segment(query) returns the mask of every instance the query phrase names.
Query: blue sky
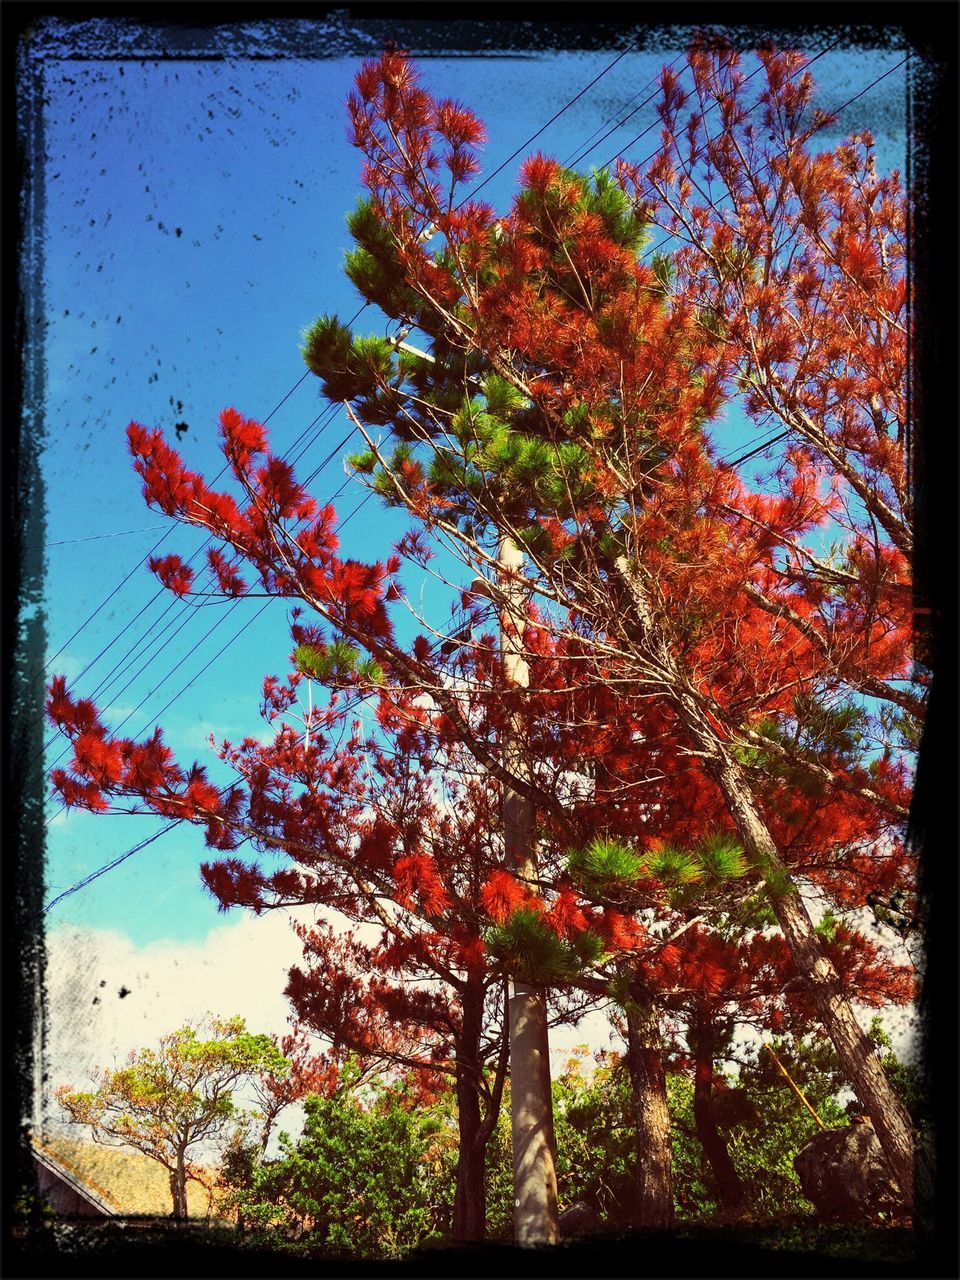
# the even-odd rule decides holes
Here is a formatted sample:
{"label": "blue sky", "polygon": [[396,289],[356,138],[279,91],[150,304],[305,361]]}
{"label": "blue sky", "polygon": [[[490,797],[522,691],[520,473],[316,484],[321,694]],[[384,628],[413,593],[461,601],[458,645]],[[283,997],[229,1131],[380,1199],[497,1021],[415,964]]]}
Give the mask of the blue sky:
{"label": "blue sky", "polygon": [[[47,328],[42,470],[46,492],[46,617],[50,668],[69,677],[80,695],[94,696],[114,726],[139,705],[122,732],[141,734],[161,722],[181,761],[214,761],[205,738],[261,732],[258,708],[263,674],[286,670],[287,606],[275,601],[257,618],[262,600],[198,607],[173,603],[142,564],[168,524],[146,508],[126,451],[124,430],[131,418],[168,431],[185,422],[180,447],[189,464],[211,476],[219,470],[217,414],[227,404],[261,420],[283,401],[268,425],[278,450],[286,449],[324,409],[312,377],[293,390],[304,370],[298,351],[299,332],[323,311],[351,317],[360,303],[340,269],[349,241],[344,219],[359,195],[359,157],[347,141],[344,102],[361,58],[255,60],[240,53],[223,62],[45,58],[43,283]],[[162,942],[196,943],[222,919],[198,880],[205,852],[200,832],[180,828],[52,909],[48,923],[119,931],[139,947]],[[484,175],[496,167],[615,58],[618,49],[496,57],[432,57],[421,64],[426,87],[474,108],[488,128]],[[675,53],[668,51],[625,56],[533,145],[565,161],[610,120],[624,117],[651,89],[636,96]],[[77,812],[52,817],[46,848],[48,899],[159,828],[157,818],[96,817]],[[904,75],[898,70],[842,118],[843,132],[867,125],[876,132],[882,168],[904,165]],[[834,50],[814,67],[825,107],[837,106],[902,59],[901,53]],[[345,551],[361,559],[380,557],[405,525],[370,502],[342,531]],[[652,103],[589,154],[589,162],[603,162],[654,120]],[[349,427],[341,412],[311,444],[300,466],[307,473],[343,438]],[[484,197],[503,208],[513,190],[522,153],[484,189]],[[322,500],[343,484],[342,455],[352,442],[321,471],[312,489]],[[189,556],[201,540],[189,530],[173,529],[162,548]],[[364,494],[352,483],[336,505],[346,517]],[[731,450],[749,438],[734,416],[727,428]],[[628,155],[642,159],[655,148],[655,128]],[[108,594],[110,602],[71,639]],[[441,600],[425,596],[442,620]],[[161,710],[192,679],[189,690]],[[48,763],[63,749],[55,740]]]}

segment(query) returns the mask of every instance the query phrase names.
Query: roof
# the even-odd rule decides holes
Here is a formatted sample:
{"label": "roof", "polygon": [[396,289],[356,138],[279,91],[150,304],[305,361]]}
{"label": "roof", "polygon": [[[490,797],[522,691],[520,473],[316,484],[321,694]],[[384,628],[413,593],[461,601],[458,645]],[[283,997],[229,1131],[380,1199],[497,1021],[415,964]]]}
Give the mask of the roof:
{"label": "roof", "polygon": [[36,1163],[56,1180],[64,1184],[83,1202],[97,1214],[113,1217],[118,1216],[118,1206],[69,1169],[47,1150],[34,1141],[32,1154]]}
{"label": "roof", "polygon": [[[108,1204],[113,1214],[128,1217],[169,1218],[172,1206],[168,1172],[161,1164],[132,1148],[86,1141],[78,1138],[49,1134],[37,1145],[47,1159],[69,1175],[71,1185],[79,1184],[85,1192]],[[187,1183],[188,1212],[191,1218],[205,1218],[209,1212],[208,1195],[204,1188],[192,1180]]]}

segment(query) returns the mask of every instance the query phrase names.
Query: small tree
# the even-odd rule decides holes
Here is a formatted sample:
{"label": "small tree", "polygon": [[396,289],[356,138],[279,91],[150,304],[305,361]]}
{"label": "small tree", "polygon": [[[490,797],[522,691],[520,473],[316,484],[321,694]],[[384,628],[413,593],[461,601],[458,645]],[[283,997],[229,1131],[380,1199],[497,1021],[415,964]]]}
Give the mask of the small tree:
{"label": "small tree", "polygon": [[263,1162],[227,1161],[224,1167],[224,1182],[234,1184],[226,1202],[238,1208],[249,1228],[268,1232],[272,1246],[279,1241],[294,1250],[360,1257],[395,1257],[435,1236],[452,1209],[453,1158],[443,1139],[441,1111],[418,1095],[415,1078],[389,1082],[378,1076],[363,1084],[361,1065],[355,1057],[346,1058],[336,1084],[325,1096],[307,1096],[303,1131],[297,1140],[281,1134],[279,1158]]}
{"label": "small tree", "polygon": [[222,1139],[242,1117],[233,1097],[236,1087],[249,1077],[279,1077],[289,1070],[289,1064],[268,1035],[247,1033],[243,1018],[220,1019],[212,1016],[195,1024],[189,1023],[161,1038],[159,1047],[132,1051],[124,1068],[97,1073],[94,1091],[77,1091],[65,1084],[55,1094],[73,1123],[90,1125],[94,1141],[107,1145],[133,1147],[168,1169],[174,1218],[187,1218],[186,1183],[193,1175],[187,1154],[200,1144]]}

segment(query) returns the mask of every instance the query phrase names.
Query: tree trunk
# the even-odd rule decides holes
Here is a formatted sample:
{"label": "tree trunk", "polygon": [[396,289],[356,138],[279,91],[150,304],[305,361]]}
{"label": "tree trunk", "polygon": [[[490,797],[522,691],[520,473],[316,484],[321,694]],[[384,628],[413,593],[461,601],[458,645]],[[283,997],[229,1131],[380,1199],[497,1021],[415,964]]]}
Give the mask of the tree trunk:
{"label": "tree trunk", "polygon": [[[556,1244],[559,1239],[555,1145],[550,1084],[548,1034],[545,995],[540,988],[517,981],[508,1002],[511,1085],[511,1118],[515,1205],[515,1240],[520,1245]],[[528,667],[523,654],[524,604],[520,577],[524,556],[506,535],[501,542],[498,567],[504,602],[501,612],[501,644],[504,684],[508,688],[526,688],[529,683]],[[505,784],[503,791],[503,825],[505,864],[533,889],[538,883],[531,800]],[[530,774],[524,718],[519,708],[506,715],[501,749],[503,762],[514,777],[528,783]]]}
{"label": "tree trunk", "polygon": [[860,1027],[844,994],[835,968],[822,951],[816,931],[798,891],[757,808],[746,775],[728,751],[692,689],[661,640],[641,574],[625,555],[615,561],[632,601],[641,627],[643,649],[649,650],[660,682],[713,772],[751,860],[765,880],[770,901],[798,969],[857,1096],[870,1118],[908,1209],[913,1207],[914,1147],[911,1120],[887,1080],[873,1045]]}
{"label": "tree trunk", "polygon": [[549,1064],[546,1004],[543,990],[516,981],[508,1003],[511,1065],[511,1118],[515,1203],[515,1241],[523,1245],[557,1244],[559,1238],[559,1221],[555,1159],[555,1146]]}
{"label": "tree trunk", "polygon": [[668,1108],[659,1016],[653,1005],[636,1003],[632,1001],[626,1006],[627,1040],[626,1062],[634,1098],[637,1195],[632,1224],[639,1228],[665,1229],[673,1225],[673,1206],[671,1128]]}
{"label": "tree trunk", "polygon": [[914,1151],[911,1119],[889,1084],[874,1047],[856,1019],[843,991],[835,968],[821,949],[819,938],[805,906],[754,803],[748,782],[739,766],[722,747],[715,761],[716,776],[747,852],[766,880],[770,901],[799,972],[806,983],[818,1013],[836,1049],[848,1079],[872,1124],[909,1209],[913,1203]]}
{"label": "tree trunk", "polygon": [[742,1215],[745,1202],[744,1188],[729,1153],[726,1141],[717,1124],[714,1105],[714,1076],[716,1045],[716,1026],[708,1010],[701,1009],[692,1018],[690,1039],[695,1061],[694,1115],[697,1133],[704,1153],[716,1179],[723,1218],[733,1222]]}
{"label": "tree trunk", "polygon": [[176,1166],[170,1170],[169,1178],[173,1207],[172,1218],[179,1220],[187,1220],[186,1177],[185,1161],[182,1153],[178,1153]]}
{"label": "tree trunk", "polygon": [[484,995],[484,988],[469,983],[462,997],[463,1019],[455,1050],[459,1148],[453,1211],[452,1233],[455,1244],[482,1241],[485,1237],[485,1158],[486,1144],[480,1100],[479,1084],[482,1067],[480,1049]]}

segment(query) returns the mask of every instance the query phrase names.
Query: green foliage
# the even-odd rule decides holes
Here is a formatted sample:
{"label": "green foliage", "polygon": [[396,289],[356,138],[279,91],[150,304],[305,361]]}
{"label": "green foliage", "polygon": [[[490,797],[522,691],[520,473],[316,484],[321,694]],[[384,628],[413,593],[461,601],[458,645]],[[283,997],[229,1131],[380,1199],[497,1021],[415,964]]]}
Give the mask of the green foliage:
{"label": "green foliage", "polygon": [[360,453],[348,456],[346,459],[347,464],[357,471],[364,474],[369,474],[373,472],[376,462],[376,456],[372,450],[365,450]]}
{"label": "green foliage", "polygon": [[815,927],[817,933],[821,939],[827,943],[833,943],[836,939],[838,926],[841,922],[830,909],[826,907],[821,918],[817,923]]}
{"label": "green foliage", "polygon": [[355,381],[350,367],[351,333],[336,317],[323,315],[303,332],[301,350],[304,360],[311,372],[322,379],[324,392],[332,400],[342,401],[351,398],[355,389]]}
{"label": "green foliage", "polygon": [[703,895],[721,890],[729,881],[744,876],[748,870],[748,864],[741,846],[726,833],[716,833],[702,838],[688,850],[669,845],[660,845],[649,851],[641,860],[641,873],[657,881],[670,891],[670,901],[676,908],[691,905]]}
{"label": "green foliage", "polygon": [[585,971],[599,964],[602,960],[605,954],[603,939],[590,929],[579,931],[571,936],[568,944],[572,949],[579,963],[580,970]]}
{"label": "green foliage", "polygon": [[452,1175],[440,1141],[443,1118],[433,1109],[417,1108],[406,1086],[376,1080],[359,1089],[356,1063],[348,1063],[332,1097],[311,1096],[306,1100],[303,1132],[296,1141],[282,1134],[280,1158],[257,1164],[250,1151],[237,1150],[222,1170],[223,1179],[234,1184],[226,1202],[239,1210],[255,1244],[283,1240],[302,1251],[321,1251],[324,1255],[391,1258],[421,1245],[444,1227],[450,1209],[445,1189]]}
{"label": "green foliage", "polygon": [[604,232],[617,244],[637,252],[642,248],[646,231],[646,221],[607,169],[595,169],[589,177],[568,169],[563,169],[543,192],[527,189],[520,193],[519,206],[533,218],[539,214],[541,225],[563,225],[571,213],[585,212],[599,215],[603,224]]}
{"label": "green foliage", "polygon": [[[782,750],[767,750],[760,744],[732,748],[732,752],[741,764],[749,768],[760,769],[771,778],[780,779],[807,795],[817,796],[823,793],[824,783],[802,767],[800,759],[820,760],[847,765],[859,762],[865,741],[863,728],[868,715],[864,709],[853,704],[830,705],[811,693],[800,693],[794,697],[792,713],[781,720],[765,719],[753,728],[756,733],[776,744]],[[796,763],[783,753],[783,749],[798,758]]]}
{"label": "green foliage", "polygon": [[527,402],[522,393],[509,382],[495,374],[489,374],[483,382],[484,395],[488,412],[495,417],[505,421],[518,411],[526,406]]}
{"label": "green foliage", "polygon": [[[601,1214],[605,1227],[622,1230],[631,1227],[636,1193],[635,1170],[634,1102],[625,1065],[616,1055],[604,1055],[592,1070],[586,1070],[585,1050],[573,1057],[552,1083],[557,1154],[558,1197],[562,1208],[581,1199]],[[715,1097],[717,1122],[746,1191],[752,1221],[762,1222],[809,1215],[811,1207],[802,1196],[792,1165],[793,1156],[818,1127],[771,1063],[761,1061],[740,1076],[729,1075]],[[686,1075],[667,1073],[667,1099],[670,1116],[675,1210],[679,1224],[714,1221],[720,1210],[719,1192],[697,1136],[693,1107],[694,1082]],[[492,1236],[508,1239],[512,1223],[509,1123],[503,1118],[488,1150],[488,1219]],[[845,1124],[846,1115],[835,1096],[842,1084],[814,1053],[803,1070],[783,1043],[780,1051],[827,1124]]]}
{"label": "green foliage", "polygon": [[584,194],[588,210],[600,214],[607,233],[614,242],[639,253],[647,237],[647,221],[627,196],[610,171],[605,169],[595,169],[592,174],[593,188]]}
{"label": "green foliage", "polygon": [[644,871],[644,860],[628,846],[614,840],[595,838],[583,849],[571,851],[567,857],[568,868],[572,876],[589,892],[607,892],[631,886]]}
{"label": "green foliage", "polygon": [[[607,1226],[628,1228],[633,1204],[635,1179],[629,1086],[626,1075],[613,1058],[605,1057],[594,1071],[584,1071],[584,1051],[577,1051],[551,1083],[557,1162],[558,1199],[561,1210],[581,1199],[602,1215]],[[494,1240],[512,1240],[514,1195],[508,1083],[498,1123],[488,1145],[486,1157],[487,1235]]]}
{"label": "green foliage", "polygon": [[[554,554],[552,541],[548,533],[541,525],[534,523],[517,530],[515,534],[515,539],[519,546],[542,563],[556,558]],[[561,559],[565,553],[561,552]]]}
{"label": "green foliage", "polygon": [[775,898],[785,898],[799,891],[787,868],[763,862],[758,868],[761,873],[769,895]]}
{"label": "green foliage", "polygon": [[294,664],[301,673],[326,684],[356,681],[362,683],[383,684],[384,676],[381,666],[373,658],[362,658],[359,650],[341,638],[336,638],[323,648],[302,644],[297,646],[293,653]]}
{"label": "green foliage", "polygon": [[751,894],[737,902],[726,914],[728,927],[744,930],[760,930],[777,925],[777,916],[764,889],[760,888],[756,893]]}
{"label": "green foliage", "polygon": [[578,1200],[585,1202],[601,1216],[606,1226],[626,1229],[630,1226],[636,1192],[635,1143],[632,1119],[633,1109],[627,1074],[619,1061],[604,1056],[591,1071],[584,1072],[585,1057],[583,1051],[574,1054],[552,1084],[557,1152],[558,1189],[562,1206]]}
{"label": "green foliage", "polygon": [[[449,1090],[428,1105],[416,1105],[406,1085],[376,1079],[364,1085],[356,1061],[348,1062],[333,1096],[308,1101],[303,1134],[295,1140],[283,1135],[279,1158],[261,1163],[256,1146],[237,1141],[224,1158],[221,1180],[231,1188],[224,1203],[240,1211],[248,1242],[325,1255],[395,1258],[429,1241],[442,1242],[450,1227],[456,1163],[455,1095]],[[598,1211],[607,1229],[631,1227],[636,1193],[634,1099],[623,1059],[607,1052],[591,1063],[585,1048],[576,1052],[552,1081],[559,1200],[561,1209],[580,1199]],[[794,1155],[817,1130],[816,1122],[792,1091],[770,1055],[756,1044],[731,1046],[741,1062],[740,1072],[721,1072],[714,1096],[714,1116],[746,1192],[748,1218],[754,1227],[808,1219],[812,1208],[803,1197],[792,1164]],[[720,1209],[718,1189],[697,1137],[692,1078],[669,1071],[666,1082],[670,1117],[675,1203],[679,1230],[717,1221]],[[827,1126],[846,1124],[847,1113],[839,1099],[845,1085],[833,1048],[825,1038],[775,1038],[774,1050]],[[511,1240],[514,1225],[509,1080],[498,1120],[486,1150],[487,1234],[492,1239]],[[870,1033],[886,1055],[885,1066],[892,1079],[909,1085],[911,1069],[897,1063],[878,1019]]]}
{"label": "green foliage", "polygon": [[923,1072],[916,1064],[902,1062],[894,1053],[890,1037],[885,1030],[880,1016],[875,1014],[868,1029],[868,1034],[880,1053],[882,1066],[891,1085],[910,1115],[916,1129],[921,1130],[932,1126],[933,1120]]}
{"label": "green foliage", "polygon": [[482,477],[457,459],[455,455],[437,452],[431,461],[427,476],[435,488],[445,490],[450,489],[460,493],[464,490],[477,491],[482,483]]}
{"label": "green foliage", "polygon": [[[802,1195],[792,1162],[798,1150],[819,1130],[816,1122],[800,1101],[769,1054],[754,1046],[739,1046],[743,1059],[739,1074],[722,1073],[714,1095],[714,1116],[746,1193],[752,1221],[777,1220],[810,1213],[811,1207]],[[668,1097],[673,1124],[674,1174],[678,1218],[710,1220],[720,1209],[718,1190],[697,1138],[693,1106],[694,1083],[688,1076],[668,1076]],[[783,1038],[773,1041],[777,1055],[827,1127],[846,1123],[846,1114],[838,1096],[844,1086],[831,1045],[824,1040]]]}
{"label": "green foliage", "polygon": [[669,292],[675,277],[675,268],[672,258],[668,255],[655,253],[651,256],[650,265],[659,284],[664,292]]}
{"label": "green foliage", "polygon": [[518,908],[503,923],[487,931],[485,942],[488,952],[496,960],[501,971],[521,981],[537,984],[559,983],[574,977],[598,960],[603,953],[601,940],[588,931],[572,940],[560,938],[544,920],[541,913],[530,908]]}
{"label": "green foliage", "polygon": [[12,1189],[8,1183],[9,1220],[16,1235],[26,1236],[34,1247],[46,1241],[52,1244],[55,1239],[53,1230],[57,1221],[57,1214],[45,1196],[28,1185],[22,1185],[10,1195]]}
{"label": "green foliage", "polygon": [[678,888],[687,886],[702,879],[703,868],[695,853],[669,844],[662,844],[645,854],[642,859],[642,871],[644,875],[668,887]]}
{"label": "green foliage", "polygon": [[355,673],[359,682],[364,684],[383,685],[386,679],[383,669],[375,659],[368,657],[360,661],[355,669]]}
{"label": "green foliage", "polygon": [[803,749],[812,753],[836,755],[842,758],[849,758],[857,753],[863,741],[862,728],[867,717],[863,708],[850,704],[830,706],[809,694],[800,693],[794,698],[794,712],[798,729],[798,736]]}
{"label": "green foliage", "polygon": [[923,726],[919,718],[906,711],[890,706],[883,706],[878,709],[878,718],[883,731],[894,738],[903,749],[913,753],[919,750]]}
{"label": "green foliage", "polygon": [[487,423],[476,423],[482,448],[477,460],[483,467],[497,475],[502,485],[511,492],[515,500],[524,497],[539,507],[554,511],[561,519],[570,513],[573,504],[590,492],[590,484],[583,478],[590,462],[585,452],[578,444],[567,442],[558,445],[509,427],[492,419]]}
{"label": "green foliage", "polygon": [[396,243],[389,229],[377,215],[370,199],[360,199],[354,211],[347,216],[347,226],[358,247],[347,253],[345,259],[345,272],[362,296],[375,303],[388,316],[416,315],[420,302],[418,295],[406,284],[404,271],[396,252]]}
{"label": "green foliage", "polygon": [[399,473],[409,465],[415,465],[413,446],[407,442],[400,442],[393,450],[389,462],[389,469],[395,473]]}
{"label": "green foliage", "polygon": [[374,477],[372,488],[388,505],[398,505],[401,501],[397,493],[396,488],[388,472],[383,469],[378,469]]}
{"label": "green foliage", "polygon": [[743,877],[749,868],[742,848],[732,837],[719,833],[704,838],[695,845],[694,852],[702,868],[705,881],[712,887],[719,886],[732,879]]}
{"label": "green foliage", "polygon": [[362,417],[369,424],[382,425],[390,422],[406,399],[397,385],[396,349],[390,341],[378,336],[354,337],[336,317],[325,315],[316,320],[302,335],[302,356],[310,371],[321,379],[323,394],[333,401],[354,401]]}
{"label": "green foliage", "polygon": [[613,562],[625,552],[625,544],[622,534],[607,530],[602,533],[598,540],[598,549],[600,553],[609,563]]}

